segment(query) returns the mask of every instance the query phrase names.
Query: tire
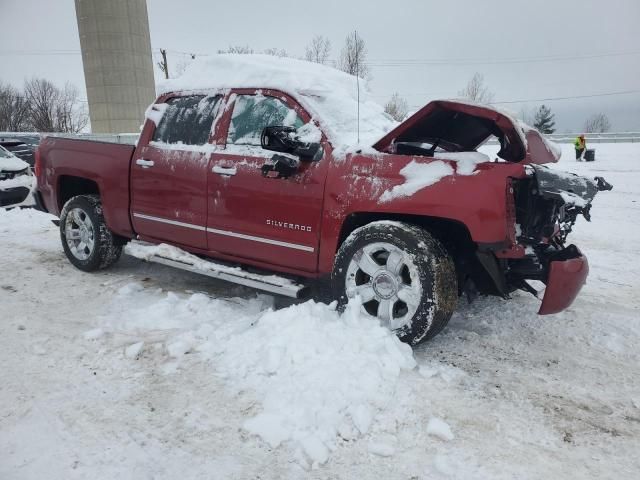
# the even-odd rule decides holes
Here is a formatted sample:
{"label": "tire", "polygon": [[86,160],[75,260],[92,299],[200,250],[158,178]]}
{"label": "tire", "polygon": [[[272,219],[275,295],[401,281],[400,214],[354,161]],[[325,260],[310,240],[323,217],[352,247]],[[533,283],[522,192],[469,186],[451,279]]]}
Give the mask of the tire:
{"label": "tire", "polygon": [[117,245],[113,235],[106,225],[99,196],[95,195],[81,195],[72,198],[65,204],[60,216],[60,236],[65,253],[70,262],[79,269],[88,272],[106,268],[112,265],[120,258],[122,251],[122,245]]}
{"label": "tire", "polygon": [[441,243],[425,230],[410,224],[392,221],[378,221],[359,228],[352,232],[340,247],[335,260],[332,276],[332,286],[334,297],[343,308],[351,298],[359,295],[363,303],[363,308],[396,333],[400,340],[412,345],[431,339],[445,327],[456,307],[458,294],[456,272],[453,260]]}

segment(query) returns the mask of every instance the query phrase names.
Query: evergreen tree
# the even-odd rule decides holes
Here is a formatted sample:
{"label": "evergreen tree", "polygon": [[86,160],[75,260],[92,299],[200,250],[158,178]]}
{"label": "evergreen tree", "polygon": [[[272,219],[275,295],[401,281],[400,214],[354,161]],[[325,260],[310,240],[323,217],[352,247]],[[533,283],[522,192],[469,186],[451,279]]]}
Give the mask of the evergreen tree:
{"label": "evergreen tree", "polygon": [[551,113],[551,110],[544,105],[542,105],[535,114],[533,126],[537,129],[544,134],[550,134],[555,132],[555,121],[554,119],[555,115]]}

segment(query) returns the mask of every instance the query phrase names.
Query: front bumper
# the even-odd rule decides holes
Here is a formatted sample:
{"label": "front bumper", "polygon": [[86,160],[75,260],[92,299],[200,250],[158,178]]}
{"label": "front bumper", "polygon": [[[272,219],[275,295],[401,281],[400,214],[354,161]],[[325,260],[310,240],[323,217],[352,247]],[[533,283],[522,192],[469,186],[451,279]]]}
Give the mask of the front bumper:
{"label": "front bumper", "polygon": [[0,180],[0,207],[12,208],[16,207],[31,206],[35,203],[33,193],[36,187],[36,178],[30,173],[19,175],[10,179]]}
{"label": "front bumper", "polygon": [[562,254],[549,262],[548,273],[546,288],[538,314],[543,315],[557,313],[569,307],[573,302],[577,296],[585,282],[589,271],[588,259],[582,254],[578,248],[572,245],[561,252]]}

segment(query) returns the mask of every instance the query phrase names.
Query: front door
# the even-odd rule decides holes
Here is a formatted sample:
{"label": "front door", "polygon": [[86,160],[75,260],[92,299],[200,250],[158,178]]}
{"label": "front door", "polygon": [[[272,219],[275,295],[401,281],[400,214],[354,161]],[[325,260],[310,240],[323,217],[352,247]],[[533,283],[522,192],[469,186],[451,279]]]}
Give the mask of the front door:
{"label": "front door", "polygon": [[260,147],[260,136],[264,126],[285,125],[299,127],[310,121],[310,116],[294,101],[280,92],[232,94],[229,107],[233,110],[221,127],[221,134],[226,136],[226,145],[219,145],[210,163],[208,192],[209,200],[209,211],[207,224],[208,246],[209,250],[295,270],[316,271],[323,201],[323,193],[329,155],[314,163],[302,163],[298,172],[286,179],[262,177],[261,167],[275,154]]}
{"label": "front door", "polygon": [[206,230],[207,212],[207,170],[211,152],[210,142],[212,125],[221,97],[217,96],[192,95],[171,98],[153,114],[160,117],[150,142],[141,149],[137,149],[131,168],[131,212],[134,229],[139,235],[150,240],[163,241],[203,249],[207,246]]}

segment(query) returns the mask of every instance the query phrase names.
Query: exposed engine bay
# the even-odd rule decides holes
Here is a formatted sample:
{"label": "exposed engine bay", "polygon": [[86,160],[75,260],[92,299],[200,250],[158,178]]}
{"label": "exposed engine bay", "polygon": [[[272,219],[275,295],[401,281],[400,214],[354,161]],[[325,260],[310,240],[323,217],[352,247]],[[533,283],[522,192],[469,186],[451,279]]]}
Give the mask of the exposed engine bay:
{"label": "exposed engine bay", "polygon": [[529,174],[527,178],[514,180],[512,184],[515,204],[516,232],[516,240],[518,244],[525,246],[526,257],[510,260],[506,270],[507,280],[510,290],[521,289],[537,295],[536,291],[525,280],[538,280],[546,283],[551,262],[568,260],[581,256],[580,251],[573,245],[566,245],[567,239],[580,214],[589,222],[591,203],[599,191],[610,190],[614,188],[601,177],[597,177],[593,180],[574,174],[553,170],[545,166],[531,165],[526,167]]}

